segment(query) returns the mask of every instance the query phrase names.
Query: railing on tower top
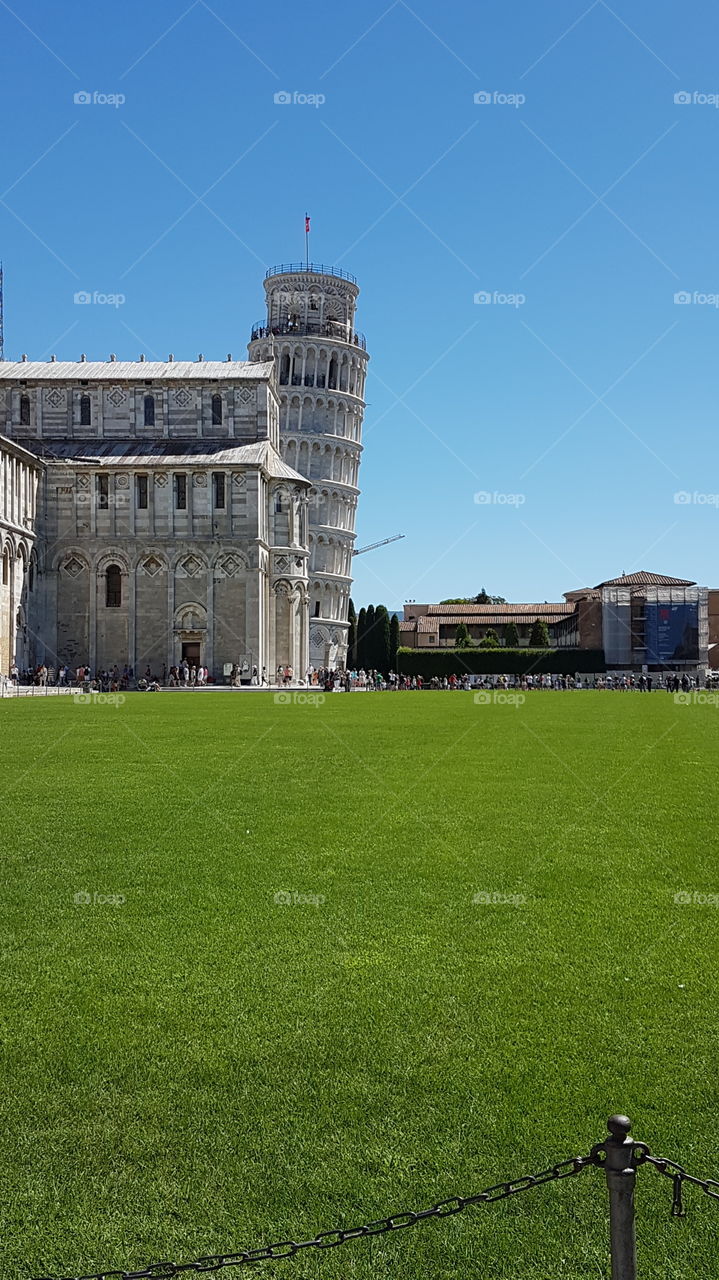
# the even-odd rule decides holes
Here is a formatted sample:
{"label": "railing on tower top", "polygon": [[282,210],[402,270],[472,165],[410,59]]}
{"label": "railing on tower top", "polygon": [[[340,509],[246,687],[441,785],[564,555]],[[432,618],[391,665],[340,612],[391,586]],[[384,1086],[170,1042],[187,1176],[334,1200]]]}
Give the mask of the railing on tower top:
{"label": "railing on tower top", "polygon": [[266,271],[265,280],[275,275],[291,273],[318,274],[338,277],[356,285],[357,281],[355,276],[340,268],[333,267],[323,264],[299,262],[274,265]]}
{"label": "railing on tower top", "polygon": [[366,351],[366,342],[365,335],[358,331],[347,331],[347,326],[337,321],[320,322],[309,319],[305,321],[297,320],[280,320],[269,326],[260,322],[254,325],[251,332],[251,340],[276,336],[292,336],[301,337],[312,336],[327,337],[357,346]]}

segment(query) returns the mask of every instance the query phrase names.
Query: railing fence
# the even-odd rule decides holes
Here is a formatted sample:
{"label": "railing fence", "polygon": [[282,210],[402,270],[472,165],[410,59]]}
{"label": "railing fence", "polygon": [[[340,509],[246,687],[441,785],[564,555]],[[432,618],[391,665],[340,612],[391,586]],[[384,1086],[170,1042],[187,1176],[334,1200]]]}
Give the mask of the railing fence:
{"label": "railing fence", "polygon": [[[609,1196],[611,1271],[611,1280],[637,1280],[634,1194],[637,1169],[646,1164],[673,1181],[671,1215],[679,1218],[685,1214],[682,1191],[685,1182],[698,1187],[712,1199],[719,1200],[719,1180],[696,1178],[674,1161],[653,1156],[645,1143],[635,1141],[631,1136],[631,1123],[627,1116],[615,1115],[608,1119],[609,1137],[593,1146],[589,1154],[563,1160],[537,1173],[498,1183],[470,1196],[454,1196],[419,1211],[404,1211],[351,1228],[337,1228],[320,1232],[312,1239],[299,1242],[289,1239],[255,1248],[208,1256],[181,1263],[162,1261],[139,1270],[129,1271],[115,1268],[81,1277],[66,1275],[61,1280],[158,1280],[187,1272],[209,1272],[227,1268],[288,1259],[307,1249],[330,1249],[349,1242],[414,1226],[428,1220],[453,1216],[471,1206],[493,1203],[551,1182],[578,1175],[587,1168],[598,1167],[604,1169]],[[61,1279],[46,1277],[42,1280]]]}

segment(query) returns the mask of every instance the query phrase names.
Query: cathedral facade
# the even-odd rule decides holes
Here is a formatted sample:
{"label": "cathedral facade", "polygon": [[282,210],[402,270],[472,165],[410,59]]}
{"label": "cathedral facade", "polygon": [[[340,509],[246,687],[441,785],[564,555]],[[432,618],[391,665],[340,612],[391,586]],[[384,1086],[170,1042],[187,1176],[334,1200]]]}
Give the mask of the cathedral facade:
{"label": "cathedral facade", "polygon": [[154,676],[185,658],[220,679],[227,664],[266,669],[271,679],[279,664],[302,676],[308,661],[308,481],[284,462],[279,452],[279,404],[272,362],[119,362],[3,362],[0,366],[0,406],[3,416],[1,515],[3,579],[0,598],[3,674],[14,660],[21,669],[44,662],[49,666],[90,664],[93,671],[128,664],[140,675],[149,667]]}
{"label": "cathedral facade", "polygon": [[341,666],[345,661],[367,354],[364,339],[354,328],[357,283],[345,272],[324,266],[291,264],[269,270],[265,279],[267,319],[252,330],[248,361],[117,361],[0,361],[0,674],[39,665],[90,665],[94,671],[126,666],[157,675],[184,660],[206,667],[216,680],[231,663],[272,676],[280,665],[303,677],[307,666]]}

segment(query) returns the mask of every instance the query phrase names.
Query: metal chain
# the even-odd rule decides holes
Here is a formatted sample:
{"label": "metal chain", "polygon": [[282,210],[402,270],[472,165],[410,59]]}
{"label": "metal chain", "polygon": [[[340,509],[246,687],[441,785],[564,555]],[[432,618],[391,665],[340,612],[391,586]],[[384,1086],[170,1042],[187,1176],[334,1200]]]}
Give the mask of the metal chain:
{"label": "metal chain", "polygon": [[703,1180],[690,1175],[680,1164],[665,1158],[658,1158],[646,1153],[642,1159],[642,1163],[646,1162],[673,1181],[673,1187],[672,1216],[680,1217],[685,1216],[685,1212],[682,1196],[682,1183],[687,1182],[698,1187],[711,1198],[719,1200],[719,1181],[712,1179]]}
{"label": "metal chain", "polygon": [[402,1212],[352,1228],[339,1228],[321,1232],[312,1239],[301,1242],[287,1240],[253,1249],[199,1258],[195,1261],[177,1264],[170,1261],[159,1262],[137,1271],[111,1270],[75,1277],[63,1277],[59,1280],[149,1280],[174,1276],[184,1271],[205,1272],[216,1271],[226,1267],[241,1266],[272,1260],[277,1261],[293,1257],[302,1250],[311,1248],[324,1249],[332,1248],[354,1239],[369,1237],[403,1229],[427,1220],[452,1216],[475,1204],[495,1202],[546,1183],[573,1176],[596,1163],[592,1155],[565,1160],[535,1174],[497,1184],[468,1197],[451,1197],[423,1210]]}

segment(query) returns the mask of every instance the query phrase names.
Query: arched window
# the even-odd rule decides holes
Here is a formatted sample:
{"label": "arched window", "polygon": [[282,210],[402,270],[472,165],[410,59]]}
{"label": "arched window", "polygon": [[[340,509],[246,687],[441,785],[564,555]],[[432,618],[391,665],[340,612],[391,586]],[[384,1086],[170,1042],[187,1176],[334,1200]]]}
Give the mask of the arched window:
{"label": "arched window", "polygon": [[215,394],[212,396],[211,407],[212,425],[221,425],[223,421],[223,409],[222,398],[220,394]]}
{"label": "arched window", "polygon": [[20,424],[26,426],[30,426],[30,399],[28,395],[21,395],[20,400]]}
{"label": "arched window", "polygon": [[110,608],[116,607],[120,607],[122,602],[121,570],[118,565],[112,564],[106,570],[106,606]]}
{"label": "arched window", "polygon": [[144,398],[144,425],[146,426],[155,427],[155,399],[153,395],[146,395]]}
{"label": "arched window", "polygon": [[90,426],[92,423],[91,408],[91,401],[90,396],[85,394],[80,397],[80,426]]}
{"label": "arched window", "polygon": [[28,574],[28,586],[31,593],[34,589],[35,567],[34,555],[31,555]]}
{"label": "arched window", "polygon": [[7,551],[5,551],[2,558],[2,581],[3,585],[8,585],[9,579],[9,556]]}
{"label": "arched window", "polygon": [[289,384],[290,364],[290,358],[288,353],[284,353],[281,358],[280,369],[280,384],[285,385]]}

